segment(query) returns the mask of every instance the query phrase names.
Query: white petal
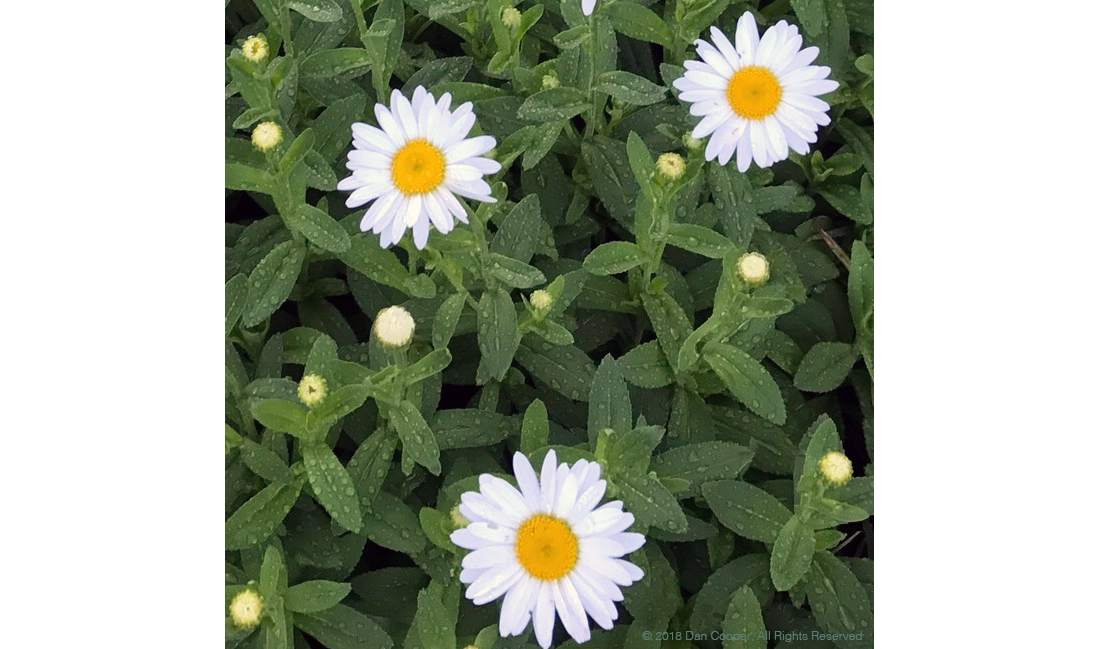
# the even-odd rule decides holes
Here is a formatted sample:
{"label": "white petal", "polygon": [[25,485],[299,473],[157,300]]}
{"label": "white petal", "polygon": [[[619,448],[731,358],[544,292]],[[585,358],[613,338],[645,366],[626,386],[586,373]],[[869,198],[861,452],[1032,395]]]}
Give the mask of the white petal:
{"label": "white petal", "polygon": [[[612,601],[623,601],[624,597],[620,589],[611,579],[588,566],[582,563],[574,570],[574,574],[584,579],[588,585],[592,587],[597,594]],[[617,612],[612,617],[617,617]]]}
{"label": "white petal", "polygon": [[537,593],[538,581],[524,574],[520,579],[506,594],[503,601],[499,620],[499,631],[502,637],[520,634],[526,626],[529,619],[530,610]]}
{"label": "white petal", "polygon": [[536,637],[538,642],[543,649],[549,649],[552,639],[555,616],[555,609],[550,585],[546,582],[539,582],[539,590],[533,615],[533,624]]}
{"label": "white petal", "polygon": [[607,486],[607,482],[599,479],[596,483],[589,487],[577,497],[576,502],[572,510],[566,518],[570,523],[575,524],[579,522],[585,517],[589,515],[605,494]]}
{"label": "white petal", "polygon": [[611,630],[615,618],[613,614],[614,606],[608,599],[599,595],[588,582],[575,572],[566,578],[570,581],[577,593],[587,614],[591,616],[604,630]]}
{"label": "white petal", "polygon": [[769,166],[769,163],[762,122],[754,120],[749,123],[749,134],[753,155],[753,159],[759,167],[763,168]]}
{"label": "white petal", "polygon": [[[486,547],[497,545],[496,541],[487,540],[472,533],[469,528],[461,528],[451,533],[450,540],[457,546],[467,549],[475,550]],[[475,523],[471,525],[486,525],[483,523]]]}
{"label": "white petal", "polygon": [[778,44],[777,40],[781,31],[777,29],[778,25],[769,28],[765,31],[760,43],[755,59],[755,65],[770,67],[771,58],[775,49]]}
{"label": "white petal", "polygon": [[552,591],[557,609],[567,631],[578,644],[586,642],[591,639],[591,633],[584,607],[576,591],[568,579],[560,579],[552,583]]}
{"label": "white petal", "polygon": [[697,40],[695,43],[697,51],[700,57],[720,75],[726,78],[730,78],[733,74],[734,70],[730,64],[722,54],[712,45],[702,40]]}
{"label": "white petal", "polygon": [[740,172],[744,173],[749,169],[752,160],[751,145],[748,137],[743,136],[738,140],[737,149],[737,167]]}
{"label": "white petal", "polygon": [[460,573],[459,578],[462,583],[470,584],[477,580],[479,577],[487,572],[487,569],[473,569],[465,568]]}
{"label": "white petal", "polygon": [[510,545],[514,543],[516,534],[514,529],[499,525],[494,523],[478,522],[473,522],[465,528],[472,536],[486,543],[495,544],[503,544]]}
{"label": "white petal", "polygon": [[500,171],[502,167],[498,161],[487,158],[477,157],[472,157],[463,161],[463,164],[474,168],[484,175],[494,174]]}
{"label": "white petal", "polygon": [[404,216],[406,226],[411,227],[419,222],[423,205],[423,198],[421,194],[413,194],[408,197],[405,215]]}
{"label": "white petal", "polygon": [[536,511],[540,505],[540,488],[538,479],[528,458],[520,452],[516,452],[513,457],[513,471],[515,475],[521,492],[528,507],[532,511]]}
{"label": "white petal", "polygon": [[383,195],[370,206],[363,217],[360,224],[360,230],[365,232],[373,229],[376,224],[381,223],[389,223],[393,216],[393,209],[401,195],[397,190],[392,190],[388,193]]}
{"label": "white petal", "polygon": [[795,108],[799,108],[808,113],[818,113],[822,113],[829,110],[829,105],[820,99],[799,93],[792,92],[784,94],[781,103],[785,103]]}
{"label": "white petal", "polygon": [[449,129],[440,135],[444,136],[440,141],[434,140],[440,146],[445,149],[461,141],[466,138],[473,126],[476,118],[472,113],[467,113],[459,117],[453,119]]}
{"label": "white petal", "polygon": [[494,546],[490,546],[475,550],[465,555],[462,560],[462,567],[476,569],[480,568],[492,568],[511,559],[509,553],[501,551],[499,547]]}
{"label": "white petal", "polygon": [[792,91],[814,96],[826,94],[835,91],[839,86],[839,82],[828,79],[823,79],[821,80],[813,80],[801,83],[791,87]]}
{"label": "white petal", "polygon": [[525,574],[516,561],[506,561],[487,571],[470,585],[466,591],[466,597],[476,605],[481,605],[499,598]]}
{"label": "white petal", "polygon": [[732,71],[724,77],[716,74],[712,71],[706,72],[688,70],[683,77],[703,88],[710,88],[724,91],[728,85],[730,77],[732,76]]}
{"label": "white petal", "polygon": [[774,71],[780,71],[785,70],[792,60],[802,43],[802,38],[795,26],[789,26],[787,35],[782,45],[778,47],[772,56],[771,64],[768,66]]}
{"label": "white petal", "polygon": [[726,35],[716,26],[712,26],[710,32],[711,37],[716,47],[720,51],[730,64],[732,68],[736,70],[740,67],[740,57]]}
{"label": "white petal", "polygon": [[372,148],[390,154],[396,152],[398,145],[382,130],[376,127],[363,123],[352,123],[353,136]]}
{"label": "white petal", "polygon": [[643,546],[646,540],[644,535],[638,533],[628,532],[622,532],[609,537],[619,543],[625,551],[625,555],[637,550]]}
{"label": "white petal", "polygon": [[557,495],[557,483],[556,479],[557,467],[557,460],[555,451],[552,449],[547,452],[542,466],[540,483],[541,487],[540,510],[546,512],[551,511]]}
{"label": "white petal", "polygon": [[622,501],[613,501],[603,505],[596,509],[575,526],[575,533],[579,536],[588,536],[612,530],[616,532],[623,531],[633,523],[634,519],[633,515],[622,511]]}
{"label": "white petal", "polygon": [[764,128],[769,148],[772,153],[775,160],[781,160],[787,158],[788,148],[787,143],[781,127],[777,118],[773,116],[764,119]]}
{"label": "white petal", "polygon": [[639,567],[632,563],[621,559],[611,559],[615,564],[624,569],[635,582],[645,577],[645,574]]}
{"label": "white petal", "polygon": [[395,89],[391,96],[391,110],[395,115],[397,119],[410,139],[416,139],[422,137],[419,131],[416,118],[408,99]]}
{"label": "white petal", "polygon": [[455,194],[480,201],[493,203],[497,202],[495,198],[491,196],[491,188],[485,180],[478,179],[471,181],[455,181],[445,180],[445,186]]}
{"label": "white petal", "polygon": [[523,519],[504,510],[493,501],[478,492],[467,492],[462,494],[461,499],[460,512],[471,521],[481,521],[494,523],[515,529]]}
{"label": "white petal", "polygon": [[399,147],[403,145],[410,139],[397,121],[384,104],[376,104],[374,110],[376,118],[381,128],[392,141]]}
{"label": "white petal", "polygon": [[467,158],[484,154],[496,146],[496,140],[491,136],[485,136],[483,135],[468,139],[453,145],[447,148],[444,153],[448,164],[452,164],[461,162]]}
{"label": "white petal", "polygon": [[746,11],[737,22],[735,34],[735,42],[737,51],[740,56],[742,66],[746,66],[755,65],[755,53],[759,43],[759,34],[755,19],[751,13]]}
{"label": "white petal", "polygon": [[704,117],[694,128],[691,134],[693,138],[701,139],[714,132],[730,116],[720,111],[717,111]]}
{"label": "white petal", "polygon": [[792,70],[804,67],[812,63],[816,58],[820,52],[819,48],[815,46],[811,46],[796,53],[786,67],[778,71],[780,78]]}
{"label": "white petal", "polygon": [[555,516],[563,518],[570,514],[577,501],[577,481],[575,476],[570,473],[564,479],[558,491],[553,510]]}
{"label": "white petal", "polygon": [[446,179],[451,181],[460,182],[482,179],[483,174],[474,167],[464,164],[448,164],[446,167]]}
{"label": "white petal", "polygon": [[636,581],[628,570],[620,564],[627,563],[617,559],[598,556],[586,558],[585,565],[595,571],[602,575],[614,583],[623,586],[628,586]]}
{"label": "white petal", "polygon": [[381,196],[393,188],[384,183],[374,183],[362,186],[351,193],[346,200],[347,207],[352,208],[358,207]]}
{"label": "white petal", "polygon": [[454,224],[453,219],[444,205],[439,195],[439,189],[425,195],[425,209],[433,226],[442,234],[446,234],[453,230]]}
{"label": "white petal", "polygon": [[480,490],[506,513],[520,520],[525,520],[531,513],[522,495],[509,483],[497,477],[486,474],[482,474],[479,479]]}
{"label": "white petal", "polygon": [[591,536],[580,539],[580,547],[582,555],[586,561],[593,556],[599,556],[607,558],[617,558],[626,554],[626,550],[616,541],[606,536],[600,536]]}
{"label": "white petal", "polygon": [[596,0],[582,0],[581,4],[582,6],[582,11],[585,16],[588,16],[592,14],[595,6]]}

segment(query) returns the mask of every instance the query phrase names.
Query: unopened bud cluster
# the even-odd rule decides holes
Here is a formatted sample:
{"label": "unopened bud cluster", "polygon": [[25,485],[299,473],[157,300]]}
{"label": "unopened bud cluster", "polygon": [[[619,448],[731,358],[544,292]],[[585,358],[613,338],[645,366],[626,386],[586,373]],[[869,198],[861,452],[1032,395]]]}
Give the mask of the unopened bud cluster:
{"label": "unopened bud cluster", "polygon": [[232,600],[229,607],[230,618],[235,626],[240,629],[251,629],[260,624],[263,611],[263,598],[252,589],[249,588],[238,593]]}
{"label": "unopened bud cluster", "polygon": [[752,252],[744,255],[739,258],[737,264],[737,271],[739,276],[744,282],[750,286],[758,286],[764,284],[770,277],[769,264],[766,258],[761,253]]}
{"label": "unopened bud cluster", "polygon": [[686,169],[686,165],[683,157],[675,153],[665,153],[658,157],[656,164],[658,173],[661,178],[666,181],[676,181],[683,177]]}
{"label": "unopened bud cluster", "polygon": [[252,133],[251,139],[254,146],[262,152],[268,152],[275,148],[282,141],[283,135],[282,130],[277,123],[269,121],[265,121],[256,126]]}
{"label": "unopened bud cluster", "polygon": [[380,311],[376,317],[373,330],[375,335],[382,346],[389,348],[402,348],[411,342],[415,329],[415,321],[407,310],[399,306],[391,306]]}
{"label": "unopened bud cluster", "polygon": [[327,381],[322,377],[315,374],[306,374],[300,382],[297,393],[301,402],[308,407],[312,408],[322,402],[327,395]]}
{"label": "unopened bud cluster", "polygon": [[264,34],[258,34],[247,39],[241,48],[245,59],[252,63],[257,64],[261,63],[268,57],[269,51],[268,43]]}
{"label": "unopened bud cluster", "polygon": [[853,472],[853,467],[851,461],[844,453],[837,451],[831,451],[823,456],[819,464],[819,469],[826,480],[833,485],[840,486],[845,484],[851,479]]}

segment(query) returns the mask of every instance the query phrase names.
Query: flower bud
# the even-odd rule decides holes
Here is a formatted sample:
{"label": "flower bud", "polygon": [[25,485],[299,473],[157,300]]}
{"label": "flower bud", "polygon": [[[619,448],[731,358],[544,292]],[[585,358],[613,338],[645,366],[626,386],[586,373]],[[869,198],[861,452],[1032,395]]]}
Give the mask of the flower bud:
{"label": "flower bud", "polygon": [[239,629],[251,629],[259,625],[263,611],[263,598],[250,588],[238,593],[232,600],[229,607],[229,611],[232,622]]}
{"label": "flower bud", "polygon": [[683,134],[682,141],[685,147],[690,150],[697,150],[701,148],[703,143],[702,140],[692,137],[691,132]]}
{"label": "flower bud", "polygon": [[327,395],[327,383],[323,377],[315,374],[308,374],[303,377],[299,384],[297,393],[301,402],[308,407],[312,408],[322,402]]}
{"label": "flower bud", "polygon": [[374,333],[380,343],[386,348],[399,348],[408,345],[412,339],[415,328],[415,322],[407,310],[399,306],[391,306],[380,311],[377,316],[373,327]]}
{"label": "flower bud", "polygon": [[509,30],[515,31],[519,29],[521,21],[521,13],[513,7],[510,7],[503,10],[501,18],[502,22]]}
{"label": "flower bud", "polygon": [[242,47],[244,57],[250,62],[256,64],[262,63],[267,57],[269,52],[268,43],[264,34],[258,34],[247,39]]}
{"label": "flower bud", "polygon": [[530,297],[531,305],[538,311],[547,311],[553,306],[553,298],[549,292],[542,289],[540,289],[533,292]]}
{"label": "flower bud", "polygon": [[679,155],[671,152],[662,154],[658,159],[656,164],[658,173],[663,180],[670,181],[676,181],[683,177],[686,169],[686,165],[684,159]]}
{"label": "flower bud", "polygon": [[456,529],[463,528],[469,525],[472,522],[464,516],[460,511],[460,507],[457,503],[452,509],[450,513],[450,517]]}
{"label": "flower bud", "polygon": [[276,123],[269,121],[265,121],[256,126],[252,133],[251,139],[254,146],[262,152],[267,152],[273,149],[282,141],[283,135],[282,130]]}
{"label": "flower bud", "polygon": [[853,467],[849,458],[843,453],[839,451],[831,451],[823,456],[819,464],[819,469],[826,480],[833,485],[838,486],[846,484],[852,476],[853,472]]}
{"label": "flower bud", "polygon": [[737,270],[738,274],[743,281],[750,286],[758,286],[764,284],[769,278],[769,264],[766,258],[760,253],[752,252],[744,255],[739,258],[737,264]]}
{"label": "flower bud", "polygon": [[548,74],[542,77],[542,89],[545,90],[556,88],[560,86],[560,82],[557,76],[550,74]]}

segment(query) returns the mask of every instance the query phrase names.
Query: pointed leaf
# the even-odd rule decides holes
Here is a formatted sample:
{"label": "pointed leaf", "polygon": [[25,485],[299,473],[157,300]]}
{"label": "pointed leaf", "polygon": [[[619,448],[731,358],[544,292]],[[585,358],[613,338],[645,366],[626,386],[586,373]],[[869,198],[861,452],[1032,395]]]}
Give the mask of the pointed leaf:
{"label": "pointed leaf", "polygon": [[770,494],[751,484],[737,480],[724,480],[706,483],[702,487],[702,494],[721,523],[731,530],[742,536],[767,543],[774,543],[782,528],[792,516],[790,510]]}
{"label": "pointed leaf", "polygon": [[402,452],[410,455],[415,462],[425,467],[434,475],[439,475],[441,468],[439,460],[439,449],[435,435],[424,419],[417,407],[408,401],[402,401],[392,413],[392,422],[402,443]]}
{"label": "pointed leaf", "polygon": [[340,525],[353,532],[359,532],[362,526],[362,521],[358,497],[351,479],[347,471],[329,447],[323,444],[306,444],[301,448],[307,475],[318,501]]}
{"label": "pointed leaf", "polygon": [[732,395],[742,402],[754,413],[777,425],[783,425],[786,420],[786,409],[783,398],[775,381],[765,368],[757,361],[740,349],[724,344],[713,344],[704,351],[703,357],[727,387]]}

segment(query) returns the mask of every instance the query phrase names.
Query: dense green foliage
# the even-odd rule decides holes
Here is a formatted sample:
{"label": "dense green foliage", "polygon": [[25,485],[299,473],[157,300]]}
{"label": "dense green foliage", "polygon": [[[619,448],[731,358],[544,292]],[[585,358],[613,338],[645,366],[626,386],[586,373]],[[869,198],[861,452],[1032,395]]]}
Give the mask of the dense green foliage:
{"label": "dense green foliage", "polygon": [[[600,0],[591,20],[581,15],[580,0],[523,0],[518,29],[500,18],[511,0],[229,0],[226,10],[226,606],[247,587],[263,596],[263,619],[255,629],[238,629],[227,616],[226,646],[432,649],[537,647],[531,633],[499,639],[495,626],[500,604],[473,607],[456,577],[464,551],[451,544],[452,508],[483,472],[510,478],[511,453],[521,449],[537,465],[550,447],[566,462],[599,460],[612,497],[623,501],[648,543],[629,557],[647,576],[627,590],[613,631],[594,630],[589,647],[775,646],[775,633],[805,634],[807,646],[863,647],[873,645],[873,25],[871,0],[637,0]],[[489,179],[499,203],[471,203],[471,222],[416,249],[409,237],[388,251],[358,228],[364,209],[348,210],[337,187],[350,145],[352,121],[375,123],[371,107],[397,88],[409,96],[417,85],[474,104],[478,130],[495,137],[502,171]],[[713,24],[728,32],[747,9],[763,28],[783,18],[797,25],[841,84],[812,153],[745,173],[709,161],[686,137],[696,122],[670,88],[698,37]],[[371,325],[380,309],[401,304],[416,320],[412,345],[394,350],[379,345]],[[819,469],[821,458],[836,449],[851,457],[856,478],[831,485]],[[768,282],[750,287],[737,272],[737,261],[747,252],[761,252],[771,266]],[[283,141],[265,155],[249,142],[252,129],[266,120],[281,126]],[[297,383],[308,373],[324,378],[327,395],[311,408],[300,399]],[[687,170],[676,180],[658,173],[656,159],[667,151],[683,155]],[[262,32],[271,52],[260,64],[245,59],[240,46]],[[727,638],[768,630],[773,637],[744,643]],[[548,309],[531,304],[536,288],[550,293]],[[575,646],[559,625],[555,645]],[[812,634],[863,635],[813,640]]]}

